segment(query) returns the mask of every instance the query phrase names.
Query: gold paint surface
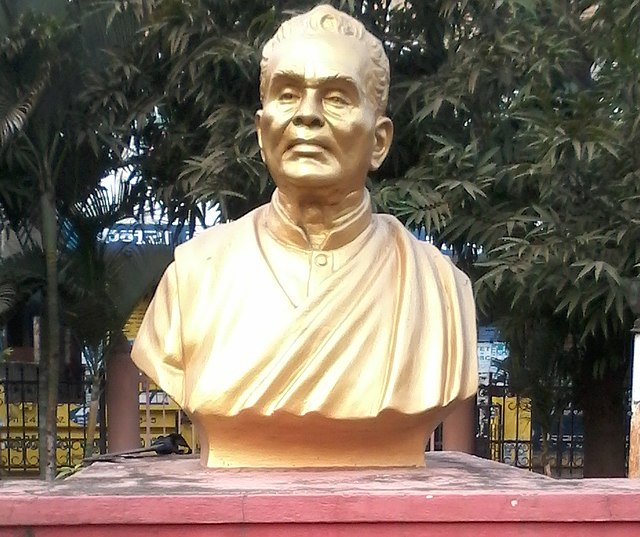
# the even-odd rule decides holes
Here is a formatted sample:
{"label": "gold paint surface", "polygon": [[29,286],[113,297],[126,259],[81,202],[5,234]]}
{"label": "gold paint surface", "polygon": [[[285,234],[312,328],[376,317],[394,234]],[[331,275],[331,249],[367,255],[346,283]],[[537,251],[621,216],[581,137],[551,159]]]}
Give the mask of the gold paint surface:
{"label": "gold paint surface", "polygon": [[379,168],[389,149],[393,133],[392,121],[383,115],[388,87],[388,62],[380,44],[353,19],[326,5],[284,23],[263,53],[261,80],[262,109],[256,113],[256,128],[262,155],[277,186],[271,202],[233,222],[213,227],[176,249],[174,262],[168,268],[147,311],[132,352],[135,363],[186,410],[199,431],[202,464],[212,467],[397,466],[423,465],[426,438],[452,406],[476,393],[477,383],[475,308],[469,279],[432,245],[416,240],[393,216],[372,214],[365,182],[368,171]]}

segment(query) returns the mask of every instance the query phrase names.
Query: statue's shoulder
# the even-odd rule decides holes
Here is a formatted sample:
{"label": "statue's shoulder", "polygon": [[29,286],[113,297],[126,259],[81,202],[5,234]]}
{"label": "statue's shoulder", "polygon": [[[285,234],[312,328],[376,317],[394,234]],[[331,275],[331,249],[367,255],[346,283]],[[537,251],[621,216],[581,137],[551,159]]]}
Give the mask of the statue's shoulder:
{"label": "statue's shoulder", "polygon": [[437,258],[446,257],[432,244],[426,241],[419,239],[410,231],[394,216],[380,213],[374,216],[390,233],[396,241],[401,241],[409,248],[424,255]]}
{"label": "statue's shoulder", "polygon": [[468,276],[454,264],[451,258],[442,252],[435,246],[427,241],[419,239],[412,233],[394,216],[384,214],[380,214],[376,217],[385,224],[397,241],[401,242],[406,249],[410,250],[414,253],[416,261],[421,264],[427,264],[439,274],[450,274],[455,277],[457,284],[465,286],[470,284]]}
{"label": "statue's shoulder", "polygon": [[253,234],[254,223],[264,206],[251,211],[237,220],[226,223],[217,224],[198,233],[195,237],[175,248],[175,261],[179,268],[185,265],[192,266],[200,262],[206,261],[214,257],[219,258],[227,254],[242,239],[246,240],[246,234]]}

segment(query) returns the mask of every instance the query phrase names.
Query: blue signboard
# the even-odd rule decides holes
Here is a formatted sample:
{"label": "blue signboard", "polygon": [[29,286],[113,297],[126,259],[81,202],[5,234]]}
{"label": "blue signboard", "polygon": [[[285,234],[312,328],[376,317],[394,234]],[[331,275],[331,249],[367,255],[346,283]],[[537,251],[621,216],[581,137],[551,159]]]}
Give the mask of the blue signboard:
{"label": "blue signboard", "polygon": [[154,224],[142,224],[134,223],[132,224],[117,224],[103,231],[101,238],[106,244],[117,244],[122,245],[129,244],[137,246],[154,245],[159,245],[174,246],[186,241],[188,236],[186,227],[168,226],[162,226]]}

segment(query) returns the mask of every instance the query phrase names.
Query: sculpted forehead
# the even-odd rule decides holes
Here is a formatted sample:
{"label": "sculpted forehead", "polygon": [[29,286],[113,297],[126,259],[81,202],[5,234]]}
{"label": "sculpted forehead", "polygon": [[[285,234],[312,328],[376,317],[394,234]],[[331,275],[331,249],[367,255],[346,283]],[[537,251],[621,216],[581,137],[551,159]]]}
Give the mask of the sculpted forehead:
{"label": "sculpted forehead", "polygon": [[363,96],[367,93],[366,83],[369,61],[366,49],[361,42],[347,36],[335,35],[293,37],[274,49],[268,64],[267,74],[267,93],[274,77],[283,74],[294,74],[305,79],[306,82],[312,83],[317,80],[333,77],[349,79],[356,85]]}

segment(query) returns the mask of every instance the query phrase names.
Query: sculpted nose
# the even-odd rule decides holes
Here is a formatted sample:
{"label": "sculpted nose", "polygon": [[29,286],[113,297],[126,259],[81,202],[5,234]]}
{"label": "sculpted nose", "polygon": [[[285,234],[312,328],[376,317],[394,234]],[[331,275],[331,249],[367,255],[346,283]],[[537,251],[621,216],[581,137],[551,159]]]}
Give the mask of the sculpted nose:
{"label": "sculpted nose", "polygon": [[318,128],[324,126],[324,119],[320,107],[320,103],[317,102],[315,95],[310,95],[306,94],[301,100],[292,120],[294,126],[298,127],[302,126]]}

